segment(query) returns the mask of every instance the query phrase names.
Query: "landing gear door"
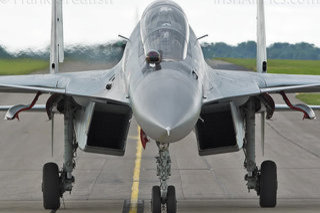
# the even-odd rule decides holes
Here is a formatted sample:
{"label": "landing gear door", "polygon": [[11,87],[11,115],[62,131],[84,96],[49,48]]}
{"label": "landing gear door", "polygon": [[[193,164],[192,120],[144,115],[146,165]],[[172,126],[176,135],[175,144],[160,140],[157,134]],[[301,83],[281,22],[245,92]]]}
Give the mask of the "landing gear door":
{"label": "landing gear door", "polygon": [[89,104],[85,107],[80,110],[79,109],[75,115],[75,120],[74,118],[75,124],[74,122],[76,138],[80,149],[83,150],[86,148],[87,140],[91,122],[95,107],[95,103],[93,102],[89,102]]}
{"label": "landing gear door", "polygon": [[241,149],[243,146],[245,135],[245,131],[244,120],[239,109],[234,103],[235,102],[230,102],[231,113],[232,115],[234,127],[235,132],[236,136],[236,138],[239,149]]}

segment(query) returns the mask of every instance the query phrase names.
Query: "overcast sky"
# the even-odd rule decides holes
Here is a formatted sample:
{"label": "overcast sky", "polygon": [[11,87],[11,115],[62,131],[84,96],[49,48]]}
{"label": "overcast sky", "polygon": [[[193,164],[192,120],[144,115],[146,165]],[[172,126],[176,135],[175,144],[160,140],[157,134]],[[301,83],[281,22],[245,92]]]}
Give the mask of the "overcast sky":
{"label": "overcast sky", "polygon": [[[64,33],[66,45],[84,43],[102,43],[118,39],[117,34],[129,36],[136,22],[137,12],[140,16],[151,0],[64,0]],[[213,42],[224,42],[235,45],[239,42],[256,39],[256,9],[255,0],[175,0],[186,12],[190,24],[198,36],[205,34],[210,34],[204,41]],[[50,0],[0,0],[0,44],[13,51],[26,48],[41,49],[49,44],[51,11]],[[320,0],[266,0],[267,44],[276,42],[287,42],[294,43],[303,41],[313,43],[320,47]]]}

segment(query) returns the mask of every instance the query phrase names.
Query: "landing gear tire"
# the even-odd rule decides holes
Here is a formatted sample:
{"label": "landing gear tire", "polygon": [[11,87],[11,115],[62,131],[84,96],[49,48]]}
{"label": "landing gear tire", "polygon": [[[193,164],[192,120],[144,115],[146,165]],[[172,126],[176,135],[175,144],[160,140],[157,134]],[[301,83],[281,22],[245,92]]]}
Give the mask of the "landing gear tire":
{"label": "landing gear tire", "polygon": [[161,209],[162,205],[161,200],[161,196],[160,187],[158,186],[153,186],[152,191],[152,202],[151,200],[152,213],[161,213]]}
{"label": "landing gear tire", "polygon": [[277,168],[276,164],[272,161],[264,161],[261,166],[259,182],[259,186],[260,190],[259,189],[260,199],[260,206],[263,208],[272,208],[276,206],[277,200],[277,190],[278,186],[277,181]]}
{"label": "landing gear tire", "polygon": [[167,200],[166,205],[167,203],[167,213],[176,213],[177,211],[177,205],[176,194],[175,187],[173,186],[168,186]]}
{"label": "landing gear tire", "polygon": [[58,210],[60,207],[60,197],[61,195],[60,190],[60,186],[59,169],[56,163],[48,163],[44,165],[43,170],[43,180],[42,184],[43,200],[43,204],[45,209],[52,210]]}

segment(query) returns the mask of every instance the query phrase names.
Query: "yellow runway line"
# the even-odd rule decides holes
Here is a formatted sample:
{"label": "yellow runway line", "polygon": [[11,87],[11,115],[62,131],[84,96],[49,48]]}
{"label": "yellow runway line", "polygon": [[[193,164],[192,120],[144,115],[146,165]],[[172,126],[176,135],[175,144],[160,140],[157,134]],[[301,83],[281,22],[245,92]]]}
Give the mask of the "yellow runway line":
{"label": "yellow runway line", "polygon": [[136,155],[135,166],[133,176],[133,180],[131,196],[131,204],[129,213],[137,213],[138,208],[138,204],[139,186],[140,176],[141,160],[143,147],[142,146],[139,135],[140,133],[140,127],[138,127],[138,136],[136,137],[135,138],[137,142],[136,149]]}
{"label": "yellow runway line", "polygon": [[132,140],[136,140],[140,141],[140,137],[138,136],[128,136],[128,139]]}

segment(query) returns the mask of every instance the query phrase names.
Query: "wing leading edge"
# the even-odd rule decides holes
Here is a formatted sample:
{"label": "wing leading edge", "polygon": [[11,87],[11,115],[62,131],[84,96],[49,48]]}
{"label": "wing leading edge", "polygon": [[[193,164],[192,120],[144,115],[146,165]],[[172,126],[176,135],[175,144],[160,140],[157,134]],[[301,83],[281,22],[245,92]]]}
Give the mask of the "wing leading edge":
{"label": "wing leading edge", "polygon": [[219,101],[230,100],[241,97],[253,96],[265,93],[278,93],[283,91],[288,93],[305,92],[320,92],[320,76],[308,75],[300,75],[278,74],[272,74],[243,71],[215,70],[208,66],[208,80],[207,87],[206,91],[204,104],[208,104]]}
{"label": "wing leading edge", "polygon": [[4,76],[0,77],[0,92],[25,93],[33,93],[38,92],[63,94],[73,96],[86,98],[95,100],[95,99],[128,105],[129,103],[126,97],[125,89],[123,83],[119,83],[120,79],[120,66],[117,66],[109,70],[101,70],[65,73],[49,74],[26,75]]}

